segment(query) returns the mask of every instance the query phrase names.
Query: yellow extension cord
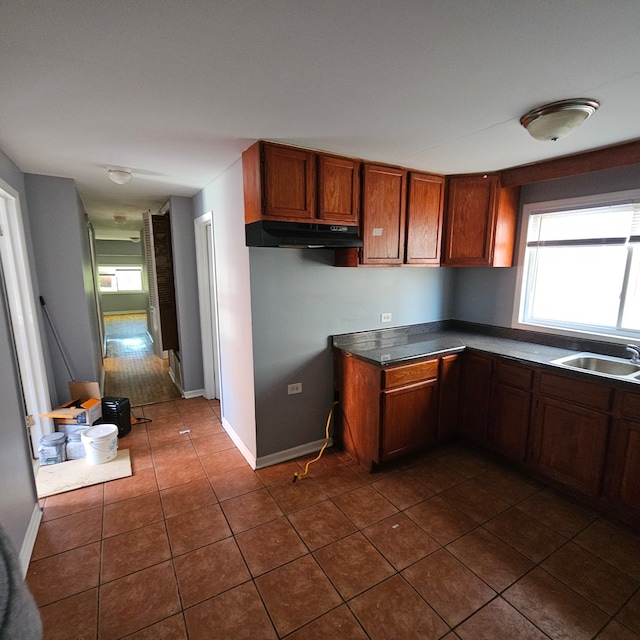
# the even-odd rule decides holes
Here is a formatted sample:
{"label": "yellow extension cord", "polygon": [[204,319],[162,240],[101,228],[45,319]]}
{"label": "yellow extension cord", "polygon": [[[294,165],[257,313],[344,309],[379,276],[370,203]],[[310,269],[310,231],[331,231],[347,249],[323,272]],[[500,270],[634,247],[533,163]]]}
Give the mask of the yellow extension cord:
{"label": "yellow extension cord", "polygon": [[332,405],[332,406],[328,415],[325,431],[325,441],[317,457],[310,461],[306,463],[305,468],[303,473],[295,472],[292,481],[294,483],[298,480],[303,478],[307,476],[308,472],[309,466],[320,459],[329,443],[329,433],[330,425],[334,410],[335,406],[339,403],[336,400]]}

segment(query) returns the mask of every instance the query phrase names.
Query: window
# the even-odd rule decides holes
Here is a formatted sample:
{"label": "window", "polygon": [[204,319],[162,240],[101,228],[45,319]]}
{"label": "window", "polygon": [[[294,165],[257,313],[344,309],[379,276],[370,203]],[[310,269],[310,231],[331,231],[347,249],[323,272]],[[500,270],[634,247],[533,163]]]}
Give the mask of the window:
{"label": "window", "polygon": [[518,309],[518,323],[565,332],[576,332],[632,338],[640,338],[640,192],[628,193],[596,198],[525,205],[524,227],[526,234],[521,282],[521,294]]}
{"label": "window", "polygon": [[100,266],[98,270],[98,275],[100,292],[104,293],[119,292],[143,292],[142,271],[142,267],[137,266],[119,267],[108,267]]}

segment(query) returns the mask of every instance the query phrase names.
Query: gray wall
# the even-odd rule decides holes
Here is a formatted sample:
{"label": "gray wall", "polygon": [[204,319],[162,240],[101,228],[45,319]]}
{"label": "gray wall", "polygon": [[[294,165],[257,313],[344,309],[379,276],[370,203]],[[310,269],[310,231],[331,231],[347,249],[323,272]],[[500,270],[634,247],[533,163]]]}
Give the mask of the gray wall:
{"label": "gray wall", "polygon": [[[76,191],[74,183],[71,179],[25,174],[25,183],[37,277],[41,294],[44,298],[74,376],[78,380],[101,381],[102,367],[101,350],[92,276],[89,240],[84,212]],[[71,377],[68,372],[51,330],[47,327],[48,342],[55,386],[51,387],[53,405],[68,400],[67,384]]]}
{"label": "gray wall", "polygon": [[[0,449],[0,522],[10,537],[17,551],[20,551],[33,513],[37,505],[37,499],[26,431],[24,427],[24,413],[20,380],[17,369],[3,280],[0,284],[0,360],[3,364],[0,368],[0,435],[2,443]],[[18,192],[25,227],[26,243],[30,244],[23,176],[16,166],[0,150],[0,179]],[[36,282],[33,287],[37,291]]]}
{"label": "gray wall", "polygon": [[[250,252],[257,435],[259,457],[324,438],[326,421],[333,399],[333,365],[330,335],[393,326],[416,324],[449,318],[451,313],[452,270],[433,268],[340,268],[333,266],[334,252],[330,250],[251,248]],[[287,395],[287,384],[302,382],[303,394]],[[384,312],[392,312],[392,323],[381,325],[379,315]]]}
{"label": "gray wall", "polygon": [[244,243],[244,212],[241,161],[238,161],[193,198],[193,219],[212,211],[219,318],[222,406],[223,420],[237,435],[250,455],[256,457],[256,432],[254,388],[251,303],[250,291],[249,250]]}
{"label": "gray wall", "polygon": [[182,374],[182,387],[185,394],[202,392],[204,384],[202,361],[202,349],[197,281],[197,269],[195,253],[195,236],[191,198],[172,196],[170,200],[170,214],[174,269],[174,276]]}
{"label": "gray wall", "polygon": [[[97,266],[142,266],[145,274],[145,263],[142,243],[123,240],[97,240],[95,244],[96,248],[96,258]],[[148,311],[148,287],[145,275],[143,281],[143,292],[113,293],[100,293],[102,314],[127,313],[138,311]]]}
{"label": "gray wall", "polygon": [[[461,320],[507,327],[511,326],[515,295],[517,271],[515,267],[504,269],[479,268],[467,269],[457,269],[454,317]],[[605,170],[568,178],[543,182],[523,187],[521,194],[521,205],[531,203],[635,189],[640,188],[640,164],[625,167]]]}

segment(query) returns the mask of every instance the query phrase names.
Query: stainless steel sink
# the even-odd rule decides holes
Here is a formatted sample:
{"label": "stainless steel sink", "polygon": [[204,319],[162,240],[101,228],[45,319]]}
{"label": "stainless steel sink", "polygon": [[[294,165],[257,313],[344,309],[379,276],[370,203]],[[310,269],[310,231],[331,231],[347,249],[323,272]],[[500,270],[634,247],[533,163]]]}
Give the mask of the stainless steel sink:
{"label": "stainless steel sink", "polygon": [[602,355],[589,353],[580,353],[574,355],[568,356],[552,361],[552,363],[579,370],[591,372],[616,378],[629,379],[633,381],[640,381],[640,365],[636,365],[625,359]]}

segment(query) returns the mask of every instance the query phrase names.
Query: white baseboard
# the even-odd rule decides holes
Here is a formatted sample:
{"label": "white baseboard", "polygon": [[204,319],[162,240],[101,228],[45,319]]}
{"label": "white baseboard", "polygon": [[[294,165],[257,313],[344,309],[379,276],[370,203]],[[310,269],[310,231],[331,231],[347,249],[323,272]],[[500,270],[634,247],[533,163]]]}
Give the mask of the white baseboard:
{"label": "white baseboard", "polygon": [[204,389],[196,389],[198,390],[184,391],[182,393],[182,397],[186,399],[194,398],[197,397],[203,397],[205,392],[204,393]]}
{"label": "white baseboard", "polygon": [[39,527],[42,517],[42,512],[37,502],[34,507],[26,533],[20,550],[19,557],[24,578],[26,576],[35,543]]}
{"label": "white baseboard", "polygon": [[256,458],[247,447],[235,431],[224,417],[222,417],[221,424],[240,452],[250,465],[252,469],[256,470]]}
{"label": "white baseboard", "polygon": [[[316,453],[321,449],[325,442],[325,438],[312,442],[308,443],[272,454],[258,458],[254,468],[259,469],[270,466],[309,454]],[[330,437],[327,447],[331,447],[334,441]]]}

